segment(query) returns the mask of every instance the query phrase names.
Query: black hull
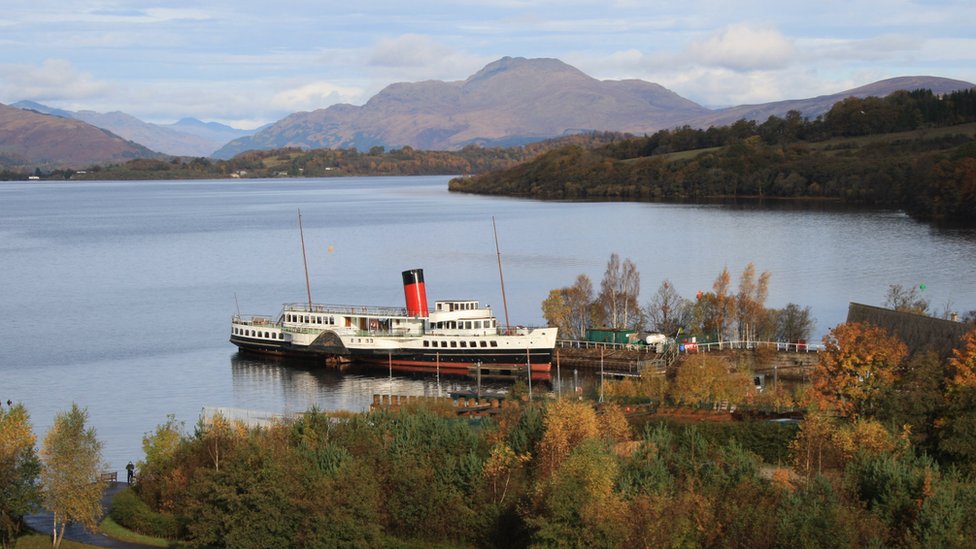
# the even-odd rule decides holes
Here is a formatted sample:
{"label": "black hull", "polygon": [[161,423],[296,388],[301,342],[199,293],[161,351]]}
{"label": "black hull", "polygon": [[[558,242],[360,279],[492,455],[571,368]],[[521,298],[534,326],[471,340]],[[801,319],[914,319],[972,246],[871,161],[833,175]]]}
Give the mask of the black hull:
{"label": "black hull", "polygon": [[527,358],[530,362],[533,379],[542,376],[547,377],[551,369],[552,349],[534,349],[527,352],[496,349],[454,349],[442,352],[428,350],[396,349],[392,351],[336,348],[319,346],[297,347],[288,343],[237,337],[232,337],[230,341],[242,351],[286,358],[323,361],[340,361],[351,360],[383,366],[389,366],[402,371],[470,375],[477,375],[479,365],[483,375],[506,377],[525,375]]}

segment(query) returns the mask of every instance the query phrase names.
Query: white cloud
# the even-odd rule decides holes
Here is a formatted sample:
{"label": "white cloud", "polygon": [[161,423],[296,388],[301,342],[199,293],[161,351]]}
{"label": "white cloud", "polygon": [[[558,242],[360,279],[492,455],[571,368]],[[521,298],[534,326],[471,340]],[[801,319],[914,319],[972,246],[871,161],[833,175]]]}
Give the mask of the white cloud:
{"label": "white cloud", "polygon": [[738,23],[690,44],[687,53],[692,60],[703,65],[741,71],[777,69],[788,66],[793,60],[796,54],[793,42],[773,27],[756,27]]}
{"label": "white cloud", "polygon": [[402,81],[417,81],[431,79],[454,80],[462,80],[501,56],[492,56],[488,57],[471,55],[462,49],[452,47],[425,35],[406,34],[392,38],[379,40],[366,54],[367,63],[375,74],[374,80],[377,80],[376,91],[392,83]]}
{"label": "white cloud", "polygon": [[316,81],[275,93],[271,99],[271,104],[274,108],[289,111],[302,111],[323,108],[335,103],[358,101],[364,93],[361,88],[337,86],[331,83],[323,81]]}
{"label": "white cloud", "polygon": [[110,88],[109,84],[98,80],[88,73],[79,70],[67,61],[60,59],[46,59],[40,66],[8,64],[0,66],[0,97],[8,101],[27,99],[40,101],[49,100],[64,100],[90,98],[105,94]]}
{"label": "white cloud", "polygon": [[384,67],[420,67],[429,65],[452,54],[451,50],[428,36],[413,34],[406,34],[393,38],[381,39],[372,49],[369,60],[370,65]]}

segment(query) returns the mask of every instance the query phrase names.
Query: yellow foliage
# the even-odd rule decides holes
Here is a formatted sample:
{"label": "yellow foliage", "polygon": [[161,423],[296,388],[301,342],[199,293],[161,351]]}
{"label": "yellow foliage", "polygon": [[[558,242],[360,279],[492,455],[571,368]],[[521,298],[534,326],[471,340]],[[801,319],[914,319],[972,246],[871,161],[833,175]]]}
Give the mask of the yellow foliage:
{"label": "yellow foliage", "polygon": [[796,436],[789,446],[791,462],[796,470],[808,476],[821,473],[825,465],[829,467],[834,466],[833,452],[834,448],[831,444],[831,435],[836,427],[836,421],[832,416],[819,412],[809,412],[802,422]]}
{"label": "yellow foliage", "polygon": [[853,423],[845,424],[832,435],[832,442],[839,450],[845,462],[849,461],[859,452],[864,452],[876,456],[893,452],[898,446],[899,439],[891,434],[881,423],[874,419],[858,418]]}
{"label": "yellow foliage", "polygon": [[865,453],[875,456],[890,454],[907,447],[908,432],[904,431],[898,435],[890,433],[879,421],[868,418],[858,418],[851,422],[844,422],[822,412],[810,412],[801,424],[796,437],[790,444],[791,462],[797,470],[809,476],[815,472],[820,473],[825,469],[841,469],[859,453]]}
{"label": "yellow foliage", "polygon": [[599,433],[597,416],[592,406],[588,403],[564,399],[560,399],[548,404],[544,421],[544,432],[538,447],[538,461],[540,469],[540,478],[546,478],[559,467],[568,454],[585,440],[598,437]]}
{"label": "yellow foliage", "polygon": [[504,502],[513,473],[524,466],[531,458],[530,454],[517,454],[506,444],[498,443],[493,446],[490,454],[483,467],[483,474],[489,483],[494,503],[499,504]]}
{"label": "yellow foliage", "polygon": [[733,404],[741,404],[755,392],[750,374],[734,371],[726,356],[702,354],[700,356],[688,359],[679,368],[673,385],[672,396],[676,401],[686,404],[693,404],[701,402],[712,402],[727,401]]}
{"label": "yellow foliage", "polygon": [[623,411],[617,404],[611,403],[602,406],[600,415],[598,416],[600,431],[605,438],[615,443],[627,441],[631,438],[631,430],[629,422],[625,416]]}
{"label": "yellow foliage", "polygon": [[767,385],[762,392],[757,394],[754,398],[754,402],[757,404],[770,406],[776,409],[790,408],[794,407],[797,403],[792,393],[779,384],[774,385]]}
{"label": "yellow foliage", "polygon": [[0,409],[0,463],[13,462],[20,451],[25,448],[33,448],[36,442],[36,438],[31,427],[26,409],[20,404],[6,410]]}

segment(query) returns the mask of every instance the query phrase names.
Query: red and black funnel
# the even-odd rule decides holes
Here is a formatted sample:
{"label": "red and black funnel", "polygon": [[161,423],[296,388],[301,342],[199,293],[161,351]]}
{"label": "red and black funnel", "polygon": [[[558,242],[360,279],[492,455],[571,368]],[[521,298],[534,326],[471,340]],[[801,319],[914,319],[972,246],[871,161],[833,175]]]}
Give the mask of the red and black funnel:
{"label": "red and black funnel", "polygon": [[402,272],[403,283],[406,303],[407,313],[410,316],[428,317],[428,308],[423,273],[423,269],[413,269]]}

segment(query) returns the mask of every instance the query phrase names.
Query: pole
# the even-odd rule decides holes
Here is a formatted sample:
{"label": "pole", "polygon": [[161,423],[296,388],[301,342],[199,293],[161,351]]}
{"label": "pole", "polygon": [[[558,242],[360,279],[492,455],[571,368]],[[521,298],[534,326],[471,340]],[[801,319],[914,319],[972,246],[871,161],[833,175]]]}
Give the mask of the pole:
{"label": "pole", "polygon": [[480,401],[481,395],[481,370],[482,364],[480,360],[476,363],[477,371],[477,396]]}
{"label": "pole", "polygon": [[560,358],[559,351],[557,348],[556,353],[557,375],[557,396],[561,398],[561,381],[560,362]]}
{"label": "pole", "polygon": [[492,216],[492,220],[494,236],[496,247],[496,252],[499,270],[501,289],[503,301],[503,306],[505,317],[506,332],[510,326],[504,282],[501,257],[497,234],[497,230],[494,216]]}
{"label": "pole", "polygon": [[531,366],[530,349],[526,348],[527,365],[528,381],[528,385],[529,401],[532,402],[532,373]]}
{"label": "pole", "polygon": [[389,378],[389,392],[390,402],[391,408],[393,403],[392,395],[393,387],[393,380],[392,359],[392,355],[391,351],[388,351]]}
{"label": "pole", "polygon": [[605,348],[601,347],[600,368],[600,387],[599,402],[603,404],[604,398],[604,349]]}
{"label": "pole", "polygon": [[310,313],[312,309],[312,299],[310,290],[310,286],[307,262],[307,258],[304,240],[302,221],[300,209],[298,211],[298,218],[299,224],[304,267],[306,284],[308,301],[308,309]]}
{"label": "pole", "polygon": [[440,397],[441,395],[441,389],[439,371],[439,351],[435,355],[435,368],[436,374],[437,392],[437,396]]}

